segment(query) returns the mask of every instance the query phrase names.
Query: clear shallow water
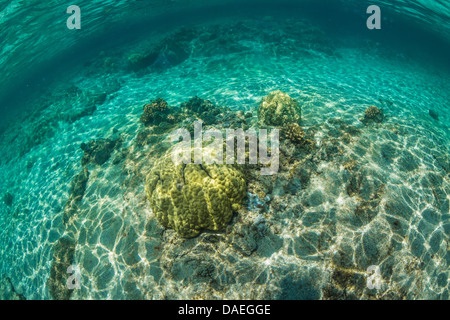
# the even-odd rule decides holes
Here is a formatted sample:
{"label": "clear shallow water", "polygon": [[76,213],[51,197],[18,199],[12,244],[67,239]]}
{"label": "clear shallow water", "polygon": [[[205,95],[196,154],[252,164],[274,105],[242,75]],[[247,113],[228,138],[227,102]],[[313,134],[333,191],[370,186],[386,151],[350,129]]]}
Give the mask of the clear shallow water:
{"label": "clear shallow water", "polygon": [[[71,73],[71,78],[51,84],[48,91],[30,102],[30,107],[22,110],[3,132],[1,189],[14,199],[0,207],[0,272],[26,299],[50,299],[48,279],[55,259],[53,253],[63,234],[74,239],[74,263],[81,267],[81,289],[71,293],[73,299],[252,298],[286,299],[405,298],[425,298],[448,299],[449,249],[449,210],[448,109],[450,76],[448,70],[430,63],[429,53],[410,52],[385,45],[383,38],[361,37],[361,32],[336,39],[323,17],[311,19],[311,12],[306,20],[266,15],[253,19],[223,18],[179,32],[182,36],[156,40],[154,35],[105,50]],[[290,160],[275,177],[268,179],[253,178],[248,184],[249,200],[258,196],[264,208],[247,203],[247,209],[237,215],[226,232],[213,236],[207,232],[191,240],[180,239],[172,230],[164,230],[156,221],[145,200],[143,180],[157,155],[158,145],[139,146],[136,141],[142,128],[139,118],[144,104],[157,97],[161,97],[174,107],[196,95],[236,111],[242,110],[254,113],[261,99],[274,89],[287,92],[302,104],[302,128],[311,130],[318,149],[311,155],[298,154],[288,143],[282,147]],[[100,138],[119,138],[121,143],[106,163],[89,167],[90,175],[74,221],[68,225],[63,223],[64,210],[71,195],[70,184],[81,170],[81,143]],[[185,53],[177,62],[140,67],[133,64],[133,56],[149,52],[155,42],[165,41],[176,48],[181,38]],[[364,284],[368,265],[380,265],[384,282],[380,291],[369,291]],[[366,126],[360,121],[367,107],[374,104],[384,109],[386,120],[380,125]],[[416,7],[413,20],[433,12],[444,20],[446,11],[437,12],[437,2],[424,8]],[[120,1],[125,15],[141,9]],[[305,177],[299,191],[291,190],[296,177]],[[4,53],[5,69],[14,66],[14,58]],[[10,286],[3,285],[4,298],[12,296]],[[444,39],[447,29],[444,23],[438,31]],[[440,116],[438,121],[429,115],[430,108]],[[15,12],[13,2],[2,12]],[[121,21],[115,14],[111,21]]]}

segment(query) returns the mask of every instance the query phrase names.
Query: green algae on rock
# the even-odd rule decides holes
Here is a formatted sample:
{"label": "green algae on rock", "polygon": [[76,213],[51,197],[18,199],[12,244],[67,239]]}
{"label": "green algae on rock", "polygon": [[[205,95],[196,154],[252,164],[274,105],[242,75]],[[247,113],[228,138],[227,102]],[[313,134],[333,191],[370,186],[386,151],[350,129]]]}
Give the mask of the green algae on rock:
{"label": "green algae on rock", "polygon": [[246,194],[246,182],[243,173],[233,165],[223,164],[175,164],[170,157],[173,149],[169,149],[154,165],[147,177],[145,187],[150,206],[156,217],[163,226],[174,229],[181,237],[190,238],[197,236],[205,229],[215,231],[223,230],[232,218],[233,212],[240,209]]}
{"label": "green algae on rock", "polygon": [[258,108],[258,118],[262,125],[277,126],[282,126],[291,123],[299,123],[301,119],[301,107],[298,102],[287,94],[283,92],[278,90],[272,92],[261,101]]}

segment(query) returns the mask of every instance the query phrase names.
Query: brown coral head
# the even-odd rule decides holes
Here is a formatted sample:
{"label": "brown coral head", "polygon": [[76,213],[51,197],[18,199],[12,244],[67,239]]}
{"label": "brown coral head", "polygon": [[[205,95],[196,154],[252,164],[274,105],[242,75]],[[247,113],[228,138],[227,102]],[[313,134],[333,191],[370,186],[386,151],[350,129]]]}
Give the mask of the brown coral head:
{"label": "brown coral head", "polygon": [[373,106],[371,106],[365,110],[365,115],[368,117],[374,117],[378,114],[382,112],[377,108],[378,107],[371,105]]}
{"label": "brown coral head", "polygon": [[383,110],[378,108],[377,107],[372,105],[373,106],[368,107],[365,111],[364,121],[366,124],[373,121],[374,122],[381,123],[384,119],[384,117]]}
{"label": "brown coral head", "polygon": [[142,114],[140,119],[144,124],[148,125],[160,121],[165,118],[165,116],[168,112],[169,111],[169,107],[167,103],[164,99],[160,98],[155,99],[157,100],[152,100],[150,104],[145,104],[143,108],[144,110]]}

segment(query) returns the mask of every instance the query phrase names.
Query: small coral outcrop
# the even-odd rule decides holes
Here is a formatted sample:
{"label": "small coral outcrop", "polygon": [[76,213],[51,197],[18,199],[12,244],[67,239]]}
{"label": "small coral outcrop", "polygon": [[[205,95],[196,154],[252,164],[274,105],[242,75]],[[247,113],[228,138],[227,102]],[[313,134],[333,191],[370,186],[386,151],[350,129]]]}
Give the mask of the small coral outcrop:
{"label": "small coral outcrop", "polygon": [[299,123],[301,119],[301,107],[298,102],[287,94],[281,91],[273,91],[261,101],[258,108],[258,118],[261,124],[265,125],[274,126],[282,126],[291,123]]}
{"label": "small coral outcrop", "polygon": [[362,120],[363,123],[367,125],[368,124],[372,122],[379,123],[383,122],[385,118],[384,114],[382,109],[380,109],[375,106],[371,106],[365,110],[365,114],[363,119]]}
{"label": "small coral outcrop", "polygon": [[147,126],[152,125],[156,125],[164,121],[168,121],[169,118],[170,108],[165,100],[161,98],[156,99],[150,102],[152,103],[144,105],[144,110],[139,120]]}
{"label": "small coral outcrop", "polygon": [[308,152],[314,150],[314,141],[310,140],[311,136],[306,133],[301,126],[297,123],[291,123],[284,125],[281,129],[281,137],[291,142],[298,150],[302,149]]}
{"label": "small coral outcrop", "polygon": [[286,138],[290,140],[295,144],[299,144],[304,142],[305,133],[301,126],[296,123],[292,123],[285,125],[282,129],[282,133],[284,138]]}
{"label": "small coral outcrop", "polygon": [[223,230],[230,221],[234,211],[239,210],[246,195],[246,183],[243,173],[234,166],[226,164],[174,164],[171,158],[171,153],[173,149],[169,149],[155,164],[147,177],[145,187],[150,206],[157,219],[163,226],[174,229],[181,237],[190,238],[197,236],[205,229],[215,231]]}

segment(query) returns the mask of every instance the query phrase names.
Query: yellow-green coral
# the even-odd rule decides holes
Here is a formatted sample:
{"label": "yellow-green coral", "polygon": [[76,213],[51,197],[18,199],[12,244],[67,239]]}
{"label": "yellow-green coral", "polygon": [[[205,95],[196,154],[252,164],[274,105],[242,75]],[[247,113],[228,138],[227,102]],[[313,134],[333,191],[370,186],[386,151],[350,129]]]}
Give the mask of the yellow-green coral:
{"label": "yellow-green coral", "polygon": [[174,229],[180,236],[188,238],[197,236],[204,229],[216,231],[222,230],[231,219],[234,211],[239,210],[246,194],[246,183],[243,173],[234,166],[225,164],[174,164],[171,158],[171,153],[173,149],[169,149],[156,163],[147,177],[146,184],[146,194],[152,210],[161,224],[166,227]]}
{"label": "yellow-green coral", "polygon": [[258,116],[259,120],[262,124],[276,126],[281,126],[285,125],[289,123],[299,123],[301,119],[301,108],[298,102],[287,94],[283,92],[279,91],[274,91],[264,98],[259,105],[258,112]]}

